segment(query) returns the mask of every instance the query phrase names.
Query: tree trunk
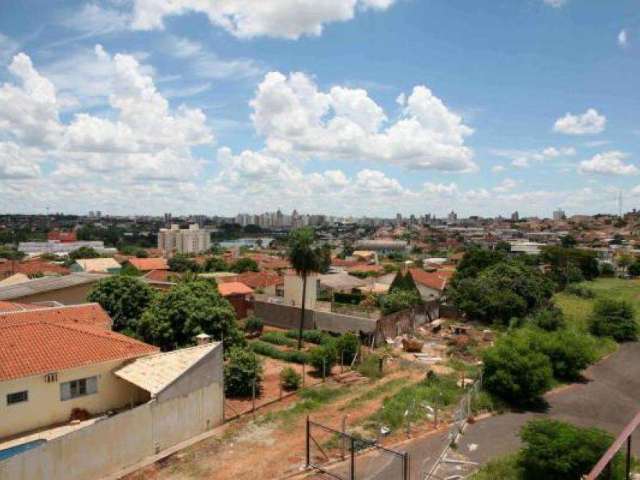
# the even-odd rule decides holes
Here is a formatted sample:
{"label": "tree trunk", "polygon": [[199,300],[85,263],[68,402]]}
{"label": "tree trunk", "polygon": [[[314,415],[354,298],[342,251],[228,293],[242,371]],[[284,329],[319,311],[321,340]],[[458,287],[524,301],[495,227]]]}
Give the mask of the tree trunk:
{"label": "tree trunk", "polygon": [[306,290],[307,276],[306,271],[303,275],[303,283],[302,298],[301,313],[299,327],[298,346],[298,350],[302,350],[302,339],[304,323],[305,312],[306,296]]}

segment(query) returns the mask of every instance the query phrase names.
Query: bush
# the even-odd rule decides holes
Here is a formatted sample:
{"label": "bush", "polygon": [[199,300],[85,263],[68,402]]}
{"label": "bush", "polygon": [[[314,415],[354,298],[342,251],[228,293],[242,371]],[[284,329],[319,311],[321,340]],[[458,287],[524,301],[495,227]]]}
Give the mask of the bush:
{"label": "bush", "polygon": [[569,285],[565,288],[566,293],[577,296],[581,298],[587,299],[591,299],[595,297],[595,293],[590,289],[584,286],[577,285],[571,284],[573,285]]}
{"label": "bush", "polygon": [[335,292],[333,298],[334,302],[339,303],[358,305],[362,301],[363,297],[363,293],[351,293]]}
{"label": "bush", "polygon": [[[606,451],[614,439],[607,433],[597,428],[581,428],[559,421],[543,419],[529,421],[519,433],[524,445],[519,455],[519,464],[523,471],[525,480],[578,480],[588,473]],[[623,479],[622,464],[622,459],[619,453],[614,460],[611,479]]]}
{"label": "bush", "polygon": [[245,258],[241,258],[234,262],[230,267],[230,271],[237,273],[242,273],[250,271],[257,272],[259,271],[259,267],[256,261],[250,258],[246,257]]}
{"label": "bush", "polygon": [[502,338],[492,347],[485,351],[483,358],[484,362],[484,385],[487,390],[509,403],[517,405],[526,405],[534,403],[539,400],[540,396],[551,387],[553,378],[553,371],[550,359],[544,354],[536,350],[527,337],[520,335],[510,335]]}
{"label": "bush", "polygon": [[566,324],[562,310],[553,305],[537,311],[528,317],[528,323],[545,331],[555,331],[564,328]]}
{"label": "bush", "polygon": [[635,277],[640,276],[640,261],[637,260],[629,266],[627,270],[627,272],[630,276]]}
{"label": "bush", "polygon": [[384,372],[382,371],[381,364],[382,357],[376,354],[371,354],[366,356],[356,368],[357,371],[362,375],[371,379],[378,379],[382,377]]}
{"label": "bush", "polygon": [[360,345],[359,338],[354,334],[349,332],[339,337],[335,342],[335,346],[339,360],[341,359],[344,365],[350,365],[358,352]]}
{"label": "bush", "polygon": [[601,263],[599,267],[600,275],[602,276],[611,277],[615,275],[615,270],[613,266],[609,263]]}
{"label": "bush", "polygon": [[330,375],[332,367],[336,364],[336,349],[334,343],[326,343],[312,349],[309,354],[309,362],[314,368],[318,372],[323,375]]}
{"label": "bush", "polygon": [[297,341],[293,339],[288,338],[287,336],[280,332],[268,332],[263,334],[260,338],[262,341],[276,345],[286,346],[291,347],[297,347]]}
{"label": "bush", "polygon": [[302,378],[300,374],[295,371],[292,367],[285,367],[280,373],[280,381],[284,389],[288,391],[293,391],[298,390],[301,384]]}
{"label": "bush", "polygon": [[263,330],[264,326],[264,321],[260,318],[255,316],[251,316],[245,320],[244,329],[248,333],[254,335],[260,334]]}
{"label": "bush", "polygon": [[422,303],[422,300],[419,294],[414,291],[399,289],[384,296],[381,301],[381,305],[383,314],[386,315],[400,311],[406,310]]}
{"label": "bush", "polygon": [[609,299],[601,299],[595,302],[593,313],[590,318],[590,330],[592,334],[603,337],[606,336],[614,338],[617,342],[632,341],[637,340],[639,327],[635,319],[635,313],[631,304],[625,301]]}
{"label": "bush", "polygon": [[[305,342],[312,343],[319,345],[332,341],[332,337],[328,333],[318,330],[303,330],[303,339]],[[289,330],[284,334],[289,338],[298,339],[299,331],[297,330]]]}
{"label": "bush", "polygon": [[244,397],[252,395],[253,385],[254,379],[256,386],[256,395],[260,391],[263,373],[262,365],[258,357],[253,352],[238,348],[234,348],[230,351],[229,360],[224,370],[225,391],[227,395]]}
{"label": "bush", "polygon": [[258,354],[272,358],[288,362],[302,364],[309,364],[309,355],[305,352],[296,350],[294,351],[284,351],[280,350],[268,343],[258,340],[250,343],[250,347],[252,351]]}

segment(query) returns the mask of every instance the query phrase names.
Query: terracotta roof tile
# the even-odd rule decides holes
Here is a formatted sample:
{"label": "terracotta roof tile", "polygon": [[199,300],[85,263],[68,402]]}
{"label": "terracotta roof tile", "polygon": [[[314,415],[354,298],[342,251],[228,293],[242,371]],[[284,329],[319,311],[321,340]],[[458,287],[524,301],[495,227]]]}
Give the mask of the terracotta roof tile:
{"label": "terracotta roof tile", "polygon": [[155,258],[137,258],[133,257],[128,260],[130,264],[140,271],[163,270],[170,270],[166,259],[161,257]]}
{"label": "terracotta roof tile", "polygon": [[73,325],[80,325],[97,327],[107,331],[111,329],[112,321],[106,311],[98,303],[93,303],[55,307],[49,307],[38,305],[21,304],[6,302],[0,302],[0,309],[2,305],[9,305],[18,306],[23,308],[6,309],[0,312],[0,327],[12,324],[30,322],[40,322],[61,323]]}
{"label": "terracotta roof tile", "polygon": [[[239,274],[233,277],[230,277],[231,281],[242,283],[253,289],[264,288],[269,286],[283,284],[285,279],[279,275],[272,272],[244,272],[246,273]],[[230,283],[225,279],[220,279],[222,283]]]}
{"label": "terracotta roof tile", "polygon": [[224,297],[232,295],[243,295],[252,294],[253,290],[249,287],[243,283],[239,282],[227,282],[225,283],[220,283],[218,286],[218,290],[220,294]]}
{"label": "terracotta roof tile", "polygon": [[454,272],[453,270],[440,270],[432,272],[428,272],[417,268],[411,268],[410,272],[415,282],[436,290],[443,291]]}

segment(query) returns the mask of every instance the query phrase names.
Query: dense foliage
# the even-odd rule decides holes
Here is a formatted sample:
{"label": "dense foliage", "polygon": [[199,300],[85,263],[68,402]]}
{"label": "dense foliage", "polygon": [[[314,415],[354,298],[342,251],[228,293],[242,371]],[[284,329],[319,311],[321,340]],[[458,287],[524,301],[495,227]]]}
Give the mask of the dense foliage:
{"label": "dense foliage", "polygon": [[207,272],[212,272],[229,271],[229,265],[225,262],[223,258],[214,256],[207,259],[204,265],[204,270]]}
{"label": "dense foliage", "polygon": [[236,347],[231,349],[229,355],[229,359],[224,369],[225,393],[231,396],[245,397],[252,395],[255,381],[255,393],[259,396],[263,374],[263,368],[260,359],[251,351]]}
{"label": "dense foliage", "polygon": [[262,332],[264,327],[264,323],[262,319],[253,315],[246,319],[244,326],[244,330],[248,333],[252,335],[258,334]]}
{"label": "dense foliage", "polygon": [[495,323],[506,325],[514,318],[522,318],[546,304],[552,296],[554,289],[553,283],[535,268],[526,265],[518,261],[503,260],[483,270],[474,277],[467,277],[457,281],[448,291],[449,299],[469,318],[489,323]]}
{"label": "dense foliage", "polygon": [[165,293],[157,296],[141,318],[138,327],[138,333],[145,341],[161,347],[165,351],[192,344],[195,336],[201,333],[210,334],[215,340],[224,340],[225,347],[229,347],[243,344],[244,340],[236,322],[234,309],[228,301],[220,296],[214,284],[206,281],[197,280],[178,283]]}
{"label": "dense foliage", "polygon": [[591,251],[574,248],[568,248],[561,246],[547,246],[542,248],[541,261],[549,266],[549,271],[548,275],[555,281],[560,288],[564,288],[568,284],[582,281],[595,279],[600,273],[596,253]]}
{"label": "dense foliage", "polygon": [[84,246],[70,252],[69,251],[68,258],[74,261],[78,259],[87,259],[98,258],[102,255],[94,249],[90,247]]}
{"label": "dense foliage", "polygon": [[309,363],[313,366],[316,371],[322,375],[330,375],[332,367],[335,365],[337,356],[336,346],[334,342],[330,342],[313,348],[309,353]]}
{"label": "dense foliage", "polygon": [[638,339],[639,327],[635,317],[635,312],[632,305],[627,301],[603,298],[596,301],[593,312],[590,318],[590,330],[594,335],[604,337],[604,336],[611,337],[620,342],[627,341],[634,341]]}
{"label": "dense foliage", "polygon": [[358,352],[360,347],[360,341],[357,335],[349,332],[339,337],[335,340],[335,347],[339,360],[341,359],[344,365],[350,365]]}
{"label": "dense foliage", "polygon": [[[523,428],[520,435],[524,445],[519,455],[519,463],[523,471],[523,479],[528,480],[579,480],[590,471],[614,440],[608,433],[596,428],[580,428],[570,424],[553,420],[541,419],[528,422]],[[620,453],[614,462],[611,479],[622,479],[623,475]]]}
{"label": "dense foliage", "polygon": [[171,271],[178,272],[199,272],[201,269],[197,262],[192,258],[188,256],[181,254],[177,254],[168,260],[168,264]]}
{"label": "dense foliage", "polygon": [[408,309],[416,306],[422,304],[422,299],[417,291],[414,291],[399,289],[382,297],[380,301],[383,314],[386,315]]}
{"label": "dense foliage", "polygon": [[259,267],[257,262],[251,258],[247,257],[243,257],[235,261],[229,268],[230,271],[237,273],[243,273],[251,271],[254,272],[259,272]]}
{"label": "dense foliage", "polygon": [[301,384],[302,380],[302,376],[291,367],[285,367],[280,373],[280,381],[282,386],[284,390],[291,391],[298,390]]}
{"label": "dense foliage", "polygon": [[137,278],[129,276],[111,276],[96,283],[87,296],[87,301],[99,303],[113,320],[113,330],[118,331],[123,331],[131,334],[137,330],[139,320],[156,296],[156,292],[146,283]]}

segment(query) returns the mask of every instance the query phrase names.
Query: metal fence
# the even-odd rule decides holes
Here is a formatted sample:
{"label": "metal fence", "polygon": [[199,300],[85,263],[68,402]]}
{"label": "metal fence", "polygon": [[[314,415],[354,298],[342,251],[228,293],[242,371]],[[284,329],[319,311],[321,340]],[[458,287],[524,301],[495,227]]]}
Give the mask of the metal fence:
{"label": "metal fence", "polygon": [[472,415],[473,411],[473,403],[482,388],[482,374],[467,390],[459,402],[453,414],[453,419],[447,437],[447,442],[431,469],[425,475],[423,480],[432,480],[439,479],[438,471],[447,458],[447,455],[451,449],[452,445],[456,444],[460,435],[462,435],[469,419]]}
{"label": "metal fence", "polygon": [[408,453],[386,448],[373,441],[363,439],[347,433],[343,422],[343,432],[312,421],[307,416],[306,429],[306,466],[322,473],[337,480],[371,480],[380,479],[409,480],[409,458]]}

